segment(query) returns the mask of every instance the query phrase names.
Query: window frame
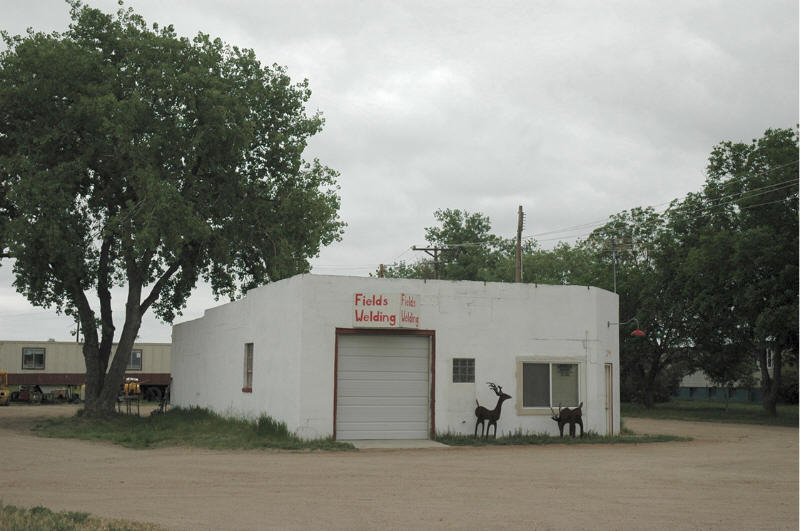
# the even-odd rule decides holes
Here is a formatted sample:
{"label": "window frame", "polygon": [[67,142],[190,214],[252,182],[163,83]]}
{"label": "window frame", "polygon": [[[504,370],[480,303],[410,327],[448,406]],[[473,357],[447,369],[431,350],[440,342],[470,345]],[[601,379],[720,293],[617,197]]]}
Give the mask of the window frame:
{"label": "window frame", "polygon": [[253,363],[254,343],[249,342],[244,344],[243,374],[243,382],[242,393],[252,393],[253,377]]}
{"label": "window frame", "polygon": [[[452,358],[452,362],[451,383],[457,384],[462,383],[475,383],[475,358],[470,358],[462,357],[460,358]],[[459,363],[459,367],[457,372],[457,362],[466,362],[466,368]]]}
{"label": "window frame", "polygon": [[[143,349],[132,349],[131,354],[126,367],[126,372],[131,371],[143,371]],[[134,359],[134,355],[137,351],[139,355],[137,360],[139,360],[138,367],[130,366]]]}
{"label": "window frame", "polygon": [[[551,408],[557,408],[558,404],[552,405],[553,395],[553,371],[556,370],[558,365],[574,365],[577,369],[577,381],[578,402],[575,404],[562,404],[562,407],[577,407],[584,399],[585,375],[585,366],[586,362],[585,358],[570,357],[566,357],[558,359],[549,357],[543,358],[522,357],[516,359],[516,374],[517,378],[516,395],[516,406],[517,414],[522,416],[527,415],[551,415]],[[549,370],[548,374],[549,378],[549,400],[551,405],[547,406],[523,406],[524,392],[524,378],[523,369],[525,364],[547,364]]]}
{"label": "window frame", "polygon": [[[22,347],[21,370],[46,370],[46,347]],[[36,366],[35,355],[39,351],[41,351],[41,366]],[[30,355],[33,361],[32,366],[26,366],[25,360],[26,354]],[[36,353],[25,351],[37,351]]]}

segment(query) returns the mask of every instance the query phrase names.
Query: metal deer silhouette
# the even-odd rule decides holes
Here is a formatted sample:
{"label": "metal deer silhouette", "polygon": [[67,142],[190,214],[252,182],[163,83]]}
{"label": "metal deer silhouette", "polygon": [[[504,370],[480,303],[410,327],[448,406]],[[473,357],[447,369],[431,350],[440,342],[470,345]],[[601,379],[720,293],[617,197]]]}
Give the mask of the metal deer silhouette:
{"label": "metal deer silhouette", "polygon": [[[478,424],[481,428],[481,435],[488,438],[489,428],[494,425],[494,436],[496,439],[497,423],[501,413],[501,408],[504,401],[511,398],[511,396],[503,392],[501,386],[498,386],[491,382],[486,382],[499,398],[494,409],[490,410],[480,405],[476,399],[477,408],[475,410],[475,414],[477,418],[475,428],[475,436],[477,437]],[[484,428],[485,421],[488,421],[488,425]]]}
{"label": "metal deer silhouette", "polygon": [[584,433],[582,418],[582,402],[574,409],[564,408],[563,409],[559,403],[559,409],[557,415],[551,406],[551,411],[553,415],[551,418],[558,423],[561,438],[563,434],[564,425],[568,423],[570,436],[575,437],[575,424],[580,425],[580,437],[583,437]]}

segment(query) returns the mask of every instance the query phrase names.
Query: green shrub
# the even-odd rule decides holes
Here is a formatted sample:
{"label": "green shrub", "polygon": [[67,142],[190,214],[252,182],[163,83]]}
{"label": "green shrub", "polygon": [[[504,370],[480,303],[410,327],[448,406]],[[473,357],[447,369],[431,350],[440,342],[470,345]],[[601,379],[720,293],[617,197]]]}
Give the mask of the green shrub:
{"label": "green shrub", "polygon": [[323,449],[331,450],[354,449],[353,445],[335,441],[330,438],[311,440],[303,440],[292,434],[284,423],[265,415],[254,420],[243,418],[228,418],[203,408],[193,407],[189,408],[175,408],[163,414],[140,417],[134,415],[118,414],[102,419],[81,417],[49,419],[37,425],[36,430],[43,436],[105,441],[133,448],[145,448],[171,446],[189,446],[220,449],[272,448],[298,450]]}

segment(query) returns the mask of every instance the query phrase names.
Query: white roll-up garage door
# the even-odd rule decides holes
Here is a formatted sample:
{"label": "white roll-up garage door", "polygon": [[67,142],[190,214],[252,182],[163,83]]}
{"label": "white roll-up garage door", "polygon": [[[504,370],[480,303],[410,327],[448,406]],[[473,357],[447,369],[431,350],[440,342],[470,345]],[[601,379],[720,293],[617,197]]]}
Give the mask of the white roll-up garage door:
{"label": "white roll-up garage door", "polygon": [[338,339],[337,404],[336,435],[339,440],[373,439],[425,439],[429,437],[430,397],[429,371],[430,338],[425,336],[397,335],[340,335]]}

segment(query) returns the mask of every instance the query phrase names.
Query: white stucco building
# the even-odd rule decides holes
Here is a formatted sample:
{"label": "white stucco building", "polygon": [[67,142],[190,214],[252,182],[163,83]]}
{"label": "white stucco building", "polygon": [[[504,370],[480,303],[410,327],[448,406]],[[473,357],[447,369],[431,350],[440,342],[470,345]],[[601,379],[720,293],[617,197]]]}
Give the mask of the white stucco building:
{"label": "white stucco building", "polygon": [[300,275],[249,291],[244,299],[207,310],[202,318],[174,325],[172,349],[172,404],[183,407],[202,406],[225,415],[255,417],[265,413],[286,423],[291,431],[307,439],[334,435],[338,439],[428,438],[442,432],[474,433],[476,398],[481,405],[493,410],[498,399],[486,384],[493,381],[513,398],[503,404],[497,434],[517,431],[559,433],[549,407],[573,407],[582,402],[584,428],[605,435],[619,432],[619,350],[617,294],[593,287]]}

